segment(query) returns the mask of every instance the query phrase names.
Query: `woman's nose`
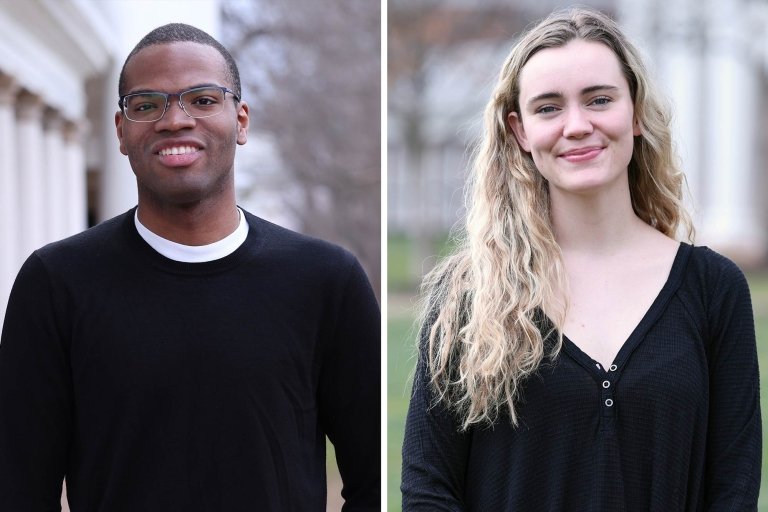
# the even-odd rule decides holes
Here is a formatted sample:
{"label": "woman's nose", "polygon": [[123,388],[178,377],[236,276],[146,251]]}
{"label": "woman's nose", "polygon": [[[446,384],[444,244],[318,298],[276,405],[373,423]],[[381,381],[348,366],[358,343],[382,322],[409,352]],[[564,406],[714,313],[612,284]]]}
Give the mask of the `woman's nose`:
{"label": "woman's nose", "polygon": [[593,128],[592,123],[589,117],[589,113],[580,108],[569,108],[565,114],[563,130],[563,136],[570,138],[580,138],[592,132]]}

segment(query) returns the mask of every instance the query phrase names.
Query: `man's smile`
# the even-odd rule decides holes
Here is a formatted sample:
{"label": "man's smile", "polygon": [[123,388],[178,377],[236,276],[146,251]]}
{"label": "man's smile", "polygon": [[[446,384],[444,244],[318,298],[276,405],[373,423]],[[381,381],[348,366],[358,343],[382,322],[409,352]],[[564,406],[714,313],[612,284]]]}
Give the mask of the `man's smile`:
{"label": "man's smile", "polygon": [[198,152],[198,148],[190,146],[173,146],[175,147],[165,148],[159,151],[158,154],[162,156],[173,155],[186,154]]}

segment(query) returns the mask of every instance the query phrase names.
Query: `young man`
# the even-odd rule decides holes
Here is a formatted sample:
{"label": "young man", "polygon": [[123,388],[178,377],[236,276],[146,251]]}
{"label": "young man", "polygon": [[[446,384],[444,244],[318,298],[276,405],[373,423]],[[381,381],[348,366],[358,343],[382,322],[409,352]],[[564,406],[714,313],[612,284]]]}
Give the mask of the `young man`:
{"label": "young man", "polygon": [[173,24],[155,29],[140,42],[126,60],[120,79],[120,111],[114,115],[121,152],[128,156],[138,184],[138,207],[79,235],[42,248],[30,256],[17,277],[7,311],[0,347],[0,503],[3,510],[31,512],[57,510],[64,476],[72,512],[171,511],[325,511],[325,438],[333,441],[344,486],[345,509],[349,511],[380,510],[379,306],[356,258],[336,246],[293,233],[237,208],[233,177],[234,146],[247,142],[248,106],[242,101],[237,66],[226,49],[207,34],[189,25]]}

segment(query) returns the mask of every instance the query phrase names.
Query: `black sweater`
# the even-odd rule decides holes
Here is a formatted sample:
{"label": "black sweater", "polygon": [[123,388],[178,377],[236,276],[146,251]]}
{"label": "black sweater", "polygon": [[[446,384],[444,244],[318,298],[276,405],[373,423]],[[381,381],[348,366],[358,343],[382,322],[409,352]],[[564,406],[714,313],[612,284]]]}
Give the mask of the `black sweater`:
{"label": "black sweater", "polygon": [[352,255],[335,246],[294,233],[247,214],[250,230],[246,242],[229,256],[212,262],[191,264],[172,261],[155,252],[138,236],[131,211],[81,234],[36,251],[25,263],[13,287],[0,343],[0,510],[7,512],[38,512],[58,510],[62,479],[66,475],[71,512],[204,511],[325,511],[325,435],[335,444],[348,512],[380,509],[380,319],[378,306],[365,274]]}
{"label": "black sweater", "polygon": [[536,375],[526,381],[519,406],[520,424],[516,429],[505,415],[491,427],[477,427],[461,434],[454,413],[441,405],[434,406],[422,354],[418,368],[406,426],[402,483],[404,511],[628,511],[659,512],[756,510],[761,468],[761,431],[758,370],[753,318],[748,287],[740,270],[730,261],[708,249],[681,244],[667,282],[648,312],[621,348],[611,368],[602,368],[567,338],[554,364],[543,364]]}

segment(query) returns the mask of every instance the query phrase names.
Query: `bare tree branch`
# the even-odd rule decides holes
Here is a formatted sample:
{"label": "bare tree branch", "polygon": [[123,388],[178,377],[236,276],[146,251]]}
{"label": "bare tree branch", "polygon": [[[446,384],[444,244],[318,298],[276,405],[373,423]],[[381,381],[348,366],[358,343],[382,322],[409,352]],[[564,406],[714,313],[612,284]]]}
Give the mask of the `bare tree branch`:
{"label": "bare tree branch", "polygon": [[339,243],[356,254],[366,269],[377,293],[380,289],[380,154],[380,14],[378,2],[363,0],[332,0],[321,2],[309,0],[285,0],[268,3],[255,0],[251,4],[235,3],[224,6],[224,18],[227,28],[227,44],[240,64],[244,87],[249,93],[252,123],[272,134],[284,169],[301,190],[302,204],[293,206],[304,232]]}

